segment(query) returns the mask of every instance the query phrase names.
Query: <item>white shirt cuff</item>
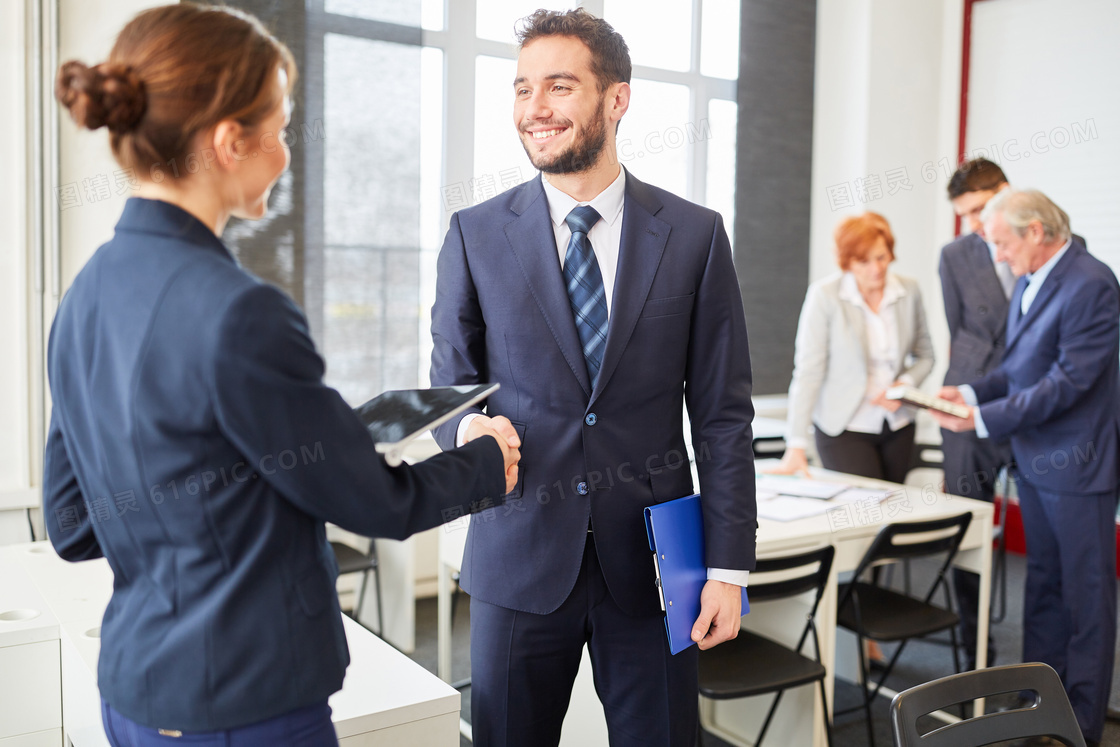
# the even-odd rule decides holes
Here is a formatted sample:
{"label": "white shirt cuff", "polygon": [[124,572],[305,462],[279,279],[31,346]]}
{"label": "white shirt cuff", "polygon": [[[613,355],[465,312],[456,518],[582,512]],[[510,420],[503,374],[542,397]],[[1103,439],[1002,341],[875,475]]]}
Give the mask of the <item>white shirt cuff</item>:
{"label": "white shirt cuff", "polygon": [[785,440],[786,449],[796,449],[807,450],[808,446],[808,439],[802,437],[798,438],[798,437],[791,438],[787,437]]}
{"label": "white shirt cuff", "polygon": [[466,442],[466,431],[472,421],[482,416],[478,413],[469,413],[460,420],[456,433],[456,446],[459,447],[463,446]]}
{"label": "white shirt cuff", "polygon": [[973,405],[972,407],[974,419],[975,431],[978,438],[989,438],[989,433],[981,415],[980,410],[978,406]]}
{"label": "white shirt cuff", "polygon": [[747,587],[749,571],[731,570],[726,569],[708,568],[707,573],[707,579],[720,581],[726,583],[743,587]]}
{"label": "white shirt cuff", "polygon": [[973,388],[969,385],[962,385],[957,388],[968,406],[978,407],[978,399]]}
{"label": "white shirt cuff", "polygon": [[897,380],[902,383],[909,386],[916,387],[917,385],[913,377],[908,374],[901,374]]}

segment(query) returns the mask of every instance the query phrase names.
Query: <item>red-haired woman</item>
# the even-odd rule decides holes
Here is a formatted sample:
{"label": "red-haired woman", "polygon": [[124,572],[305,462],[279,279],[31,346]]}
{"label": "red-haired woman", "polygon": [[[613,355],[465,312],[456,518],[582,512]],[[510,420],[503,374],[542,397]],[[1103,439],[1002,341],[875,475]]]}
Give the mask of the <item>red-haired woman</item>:
{"label": "red-haired woman", "polygon": [[886,218],[871,212],[841,220],[834,233],[838,265],[843,272],[810,285],[800,317],[796,341],[795,364],[788,400],[787,450],[776,471],[788,474],[807,470],[806,449],[812,423],[818,452],[824,468],[901,483],[910,462],[914,438],[914,412],[885,397],[885,389],[898,382],[918,386],[929,374],[935,361],[917,281],[889,273],[889,265],[894,259],[894,237]]}
{"label": "red-haired woman", "polygon": [[516,443],[495,432],[415,467],[388,468],[365,429],[338,393],[328,387],[303,314],[287,296],[242,270],[219,238],[229,217],[262,218],[270,190],[290,161],[284,139],[296,71],[289,51],[250,17],[228,9],[179,4],[142,12],[122,30],[107,62],[93,67],[68,61],[59,72],[55,94],[81,127],[108,128],[115,158],[140,179],[138,196],[128,201],[112,239],[95,252],[63,299],[52,328],[48,368],[54,406],[45,457],[44,502],[51,540],[61,556],[71,561],[105,556],[114,573],[113,593],[103,619],[98,675],[106,733],[114,746],[185,743],[196,745],[336,745],[327,698],[340,688],[349,658],[335,588],[336,567],[323,527],[327,520],[364,535],[402,538],[461,514],[473,502],[490,506],[516,483]]}

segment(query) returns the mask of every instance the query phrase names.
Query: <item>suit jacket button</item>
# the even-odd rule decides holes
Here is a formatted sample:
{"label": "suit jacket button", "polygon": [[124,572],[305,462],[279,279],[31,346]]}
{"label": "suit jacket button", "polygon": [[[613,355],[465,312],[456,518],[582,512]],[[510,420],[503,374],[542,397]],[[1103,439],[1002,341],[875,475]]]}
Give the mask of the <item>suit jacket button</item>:
{"label": "suit jacket button", "polygon": [[590,413],[586,415],[585,420],[586,425],[590,426],[594,426],[597,421],[597,417],[595,413]]}
{"label": "suit jacket button", "polygon": [[578,494],[582,496],[585,496],[589,494],[589,488],[586,482],[581,481],[578,484],[576,489]]}
{"label": "suit jacket button", "polygon": [[983,314],[988,312],[988,307],[983,305],[980,305],[978,311]]}

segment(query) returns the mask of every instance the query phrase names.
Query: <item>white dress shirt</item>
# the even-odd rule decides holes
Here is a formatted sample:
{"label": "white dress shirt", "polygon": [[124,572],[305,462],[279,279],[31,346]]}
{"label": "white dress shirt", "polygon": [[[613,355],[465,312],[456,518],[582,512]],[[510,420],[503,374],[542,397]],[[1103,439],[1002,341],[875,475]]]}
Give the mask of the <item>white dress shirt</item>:
{"label": "white dress shirt", "polygon": [[854,276],[850,272],[843,275],[840,288],[840,297],[862,309],[868,345],[867,355],[868,369],[866,396],[845,430],[863,433],[880,434],[885,420],[893,432],[913,422],[915,418],[910,408],[901,408],[893,413],[878,405],[873,404],[871,400],[895,382],[899,360],[903,359],[899,349],[898,301],[907,293],[899,280],[893,275],[888,274],[878,312],[873,311],[867,304],[859,290]]}

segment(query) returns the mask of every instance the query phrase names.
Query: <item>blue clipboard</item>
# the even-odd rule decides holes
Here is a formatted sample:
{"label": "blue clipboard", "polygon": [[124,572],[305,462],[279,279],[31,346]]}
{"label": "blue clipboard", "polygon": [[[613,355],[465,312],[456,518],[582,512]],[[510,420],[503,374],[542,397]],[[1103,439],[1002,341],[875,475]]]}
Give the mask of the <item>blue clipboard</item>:
{"label": "blue clipboard", "polygon": [[[654,556],[655,568],[670,650],[674,655],[695,644],[691,638],[692,627],[700,613],[700,596],[707,577],[703,526],[700,495],[696,494],[645,508],[644,515],[650,549]],[[742,615],[749,612],[747,590],[742,588]]]}

